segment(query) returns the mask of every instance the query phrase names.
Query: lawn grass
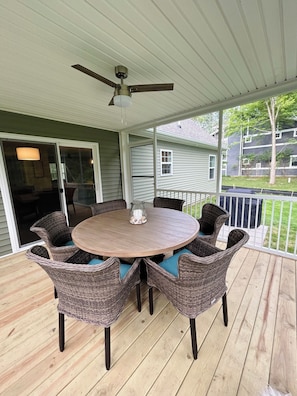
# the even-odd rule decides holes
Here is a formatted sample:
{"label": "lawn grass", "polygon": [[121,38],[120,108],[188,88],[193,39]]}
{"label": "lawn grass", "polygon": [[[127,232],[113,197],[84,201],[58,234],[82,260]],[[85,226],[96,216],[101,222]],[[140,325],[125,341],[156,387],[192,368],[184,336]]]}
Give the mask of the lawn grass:
{"label": "lawn grass", "polygon": [[[272,228],[271,237],[269,235],[264,242],[264,246],[270,246],[275,249],[294,253],[297,231],[297,223],[295,219],[297,219],[297,202],[283,202],[270,200],[266,200],[265,205],[265,219],[262,218],[262,224]],[[251,189],[255,188],[286,191],[297,192],[297,177],[293,178],[292,177],[289,183],[287,177],[277,177],[275,185],[269,185],[269,177],[242,177],[222,177],[222,186],[239,187],[243,187]],[[273,223],[272,220],[272,214],[273,216]],[[290,226],[288,231],[288,225]]]}
{"label": "lawn grass", "polygon": [[[267,226],[269,231],[264,242],[264,246],[273,249],[291,253],[294,253],[297,235],[297,202],[270,200],[265,199],[263,203],[261,224]],[[287,178],[277,178],[276,185],[270,186],[268,177],[247,178],[249,177],[223,177],[222,184],[223,186],[238,187],[244,187],[250,189],[255,188],[286,191],[297,192],[297,178],[292,178],[289,184]],[[216,199],[214,195],[213,197],[208,197],[207,200],[191,205],[187,209],[187,213],[190,213],[192,216],[197,217],[197,213],[201,213],[201,209],[204,203],[209,202],[215,203]],[[264,192],[265,196],[270,194]]]}
{"label": "lawn grass", "polygon": [[222,186],[239,187],[254,188],[275,190],[288,191],[292,191],[297,192],[297,177],[290,177],[290,183],[288,177],[277,177],[274,185],[269,184],[269,177],[256,177],[240,176],[236,177],[224,176],[222,178]]}

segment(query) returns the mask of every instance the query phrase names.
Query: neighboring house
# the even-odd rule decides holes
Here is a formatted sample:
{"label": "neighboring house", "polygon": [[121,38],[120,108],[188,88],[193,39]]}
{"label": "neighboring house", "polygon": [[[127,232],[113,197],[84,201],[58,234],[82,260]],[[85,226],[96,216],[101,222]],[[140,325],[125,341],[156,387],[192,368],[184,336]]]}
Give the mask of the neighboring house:
{"label": "neighboring house", "polygon": [[[268,176],[270,171],[271,141],[271,131],[259,133],[237,134],[228,137],[228,149],[227,176],[239,176],[243,175],[256,176]],[[291,128],[277,131],[276,143],[277,161],[276,175],[289,177],[297,175],[297,128]]]}
{"label": "neighboring house", "polygon": [[[35,220],[53,210],[63,210],[68,217],[70,226],[75,224],[90,215],[88,204],[97,201],[109,200],[124,197],[129,203],[133,200],[140,199],[152,202],[155,187],[181,190],[216,191],[217,141],[199,128],[195,121],[189,120],[160,127],[157,132],[156,161],[156,169],[154,165],[153,131],[147,131],[143,134],[128,135],[127,149],[123,148],[123,136],[117,132],[109,131],[1,111],[0,116],[1,167],[0,196],[0,256],[25,248],[38,237],[28,230]],[[16,149],[21,147],[36,148],[40,156],[39,160],[20,160]]]}
{"label": "neighboring house", "polygon": [[[198,123],[190,119],[160,126],[156,129],[156,138],[157,142],[156,151],[156,187],[162,189],[176,189],[186,191],[209,191],[214,192],[216,188],[217,170],[217,157],[218,143],[216,139],[200,127]],[[154,194],[154,188],[153,145],[151,143],[147,145],[139,145],[132,148],[131,151],[133,190],[133,198],[152,201]],[[139,138],[131,137],[130,142],[132,143],[140,140]]]}

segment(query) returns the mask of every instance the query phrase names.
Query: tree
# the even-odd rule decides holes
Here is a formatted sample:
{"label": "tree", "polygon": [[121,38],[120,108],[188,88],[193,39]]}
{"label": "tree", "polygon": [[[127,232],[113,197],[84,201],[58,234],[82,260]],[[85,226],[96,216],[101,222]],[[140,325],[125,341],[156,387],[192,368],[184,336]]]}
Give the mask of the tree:
{"label": "tree", "polygon": [[[199,116],[193,118],[198,122],[202,129],[203,129],[209,133],[209,134],[214,135],[218,133],[219,127],[219,112],[212,112],[214,113],[209,113]],[[225,110],[223,114],[223,123],[226,124],[228,118],[228,114],[229,110]]]}
{"label": "tree", "polygon": [[270,168],[270,184],[275,184],[277,151],[276,153],[276,133],[278,129],[293,127],[295,124],[297,113],[297,92],[294,92],[273,97],[234,108],[229,110],[229,116],[226,127],[226,135],[252,130],[254,133],[271,131],[271,145]]}

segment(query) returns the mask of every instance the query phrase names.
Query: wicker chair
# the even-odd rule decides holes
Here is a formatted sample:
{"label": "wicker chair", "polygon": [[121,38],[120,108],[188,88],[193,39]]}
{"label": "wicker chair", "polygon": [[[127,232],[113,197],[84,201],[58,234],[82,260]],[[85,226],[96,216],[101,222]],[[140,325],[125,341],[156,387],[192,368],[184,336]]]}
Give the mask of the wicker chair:
{"label": "wicker chair", "polygon": [[150,313],[153,314],[153,287],[158,288],[168,299],[179,312],[190,319],[191,338],[193,355],[194,359],[198,357],[195,318],[200,314],[212,306],[218,299],[222,298],[224,323],[226,327],[228,323],[226,287],[226,273],[230,262],[235,253],[248,241],[249,236],[244,230],[234,229],[229,233],[226,250],[222,250],[198,238],[191,242],[187,247],[168,259],[163,261],[159,265],[148,258],[144,259],[147,269],[147,282],[149,286],[149,297]]}
{"label": "wicker chair", "polygon": [[[110,366],[110,325],[116,321],[120,315],[123,309],[132,288],[136,285],[138,311],[141,311],[140,286],[139,267],[136,261],[132,266],[127,264],[121,264],[119,259],[114,257],[106,259],[106,261],[98,260],[91,254],[80,250],[66,262],[62,262],[50,260],[47,250],[42,246],[33,246],[27,253],[27,258],[34,261],[42,267],[53,281],[59,297],[59,302],[57,307],[59,320],[59,346],[61,353],[64,349],[65,341],[65,328],[64,315],[89,323],[96,325],[104,326],[105,330],[105,359],[106,369],[109,370]],[[96,265],[85,265],[91,261],[95,261]]]}
{"label": "wicker chair", "polygon": [[198,234],[198,238],[200,238],[204,241],[214,245],[216,244],[217,238],[221,228],[226,221],[230,216],[228,212],[219,206],[211,203],[206,203],[202,208],[202,216],[198,220],[200,225],[200,229]]}
{"label": "wicker chair", "polygon": [[66,261],[67,259],[78,251],[78,247],[73,244],[71,236],[72,228],[68,226],[66,222],[66,218],[63,212],[59,211],[56,211],[49,214],[38,220],[30,227],[30,231],[34,232],[45,242],[51,256],[53,260],[60,261]]}
{"label": "wicker chair", "polygon": [[100,203],[95,203],[90,205],[92,216],[115,210],[126,209],[127,207],[126,201],[122,199],[118,199],[116,200],[107,201]]}
{"label": "wicker chair", "polygon": [[166,208],[173,209],[177,210],[182,211],[182,208],[185,201],[180,199],[163,197],[155,197],[153,201],[153,206],[156,207]]}

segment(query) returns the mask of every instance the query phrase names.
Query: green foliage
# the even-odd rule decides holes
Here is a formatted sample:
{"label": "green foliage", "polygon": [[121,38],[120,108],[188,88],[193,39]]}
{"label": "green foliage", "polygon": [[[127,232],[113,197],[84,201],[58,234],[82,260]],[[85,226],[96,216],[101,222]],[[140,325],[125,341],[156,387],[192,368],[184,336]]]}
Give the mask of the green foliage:
{"label": "green foliage", "polygon": [[270,162],[271,158],[271,151],[267,150],[264,151],[260,154],[257,155],[257,158],[258,162]]}
{"label": "green foliage", "polygon": [[251,103],[230,109],[229,110],[229,118],[226,127],[226,135],[229,136],[235,133],[245,132],[249,130],[258,131],[271,130],[271,125],[267,105],[271,107],[275,103],[275,121],[277,124],[279,129],[292,127],[294,124],[294,120],[297,115],[297,92],[296,92],[286,94]]}
{"label": "green foliage", "polygon": [[[195,117],[194,116],[194,120],[195,120],[200,124],[201,128],[208,132],[210,134],[212,134],[218,131],[219,127],[219,112],[213,112],[215,113],[210,113]],[[229,111],[228,109],[223,112],[223,120],[224,126],[227,122],[228,124]]]}

